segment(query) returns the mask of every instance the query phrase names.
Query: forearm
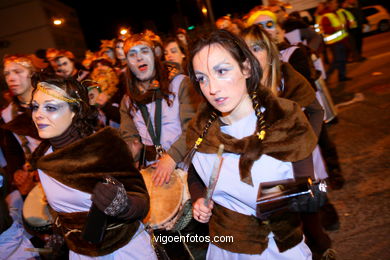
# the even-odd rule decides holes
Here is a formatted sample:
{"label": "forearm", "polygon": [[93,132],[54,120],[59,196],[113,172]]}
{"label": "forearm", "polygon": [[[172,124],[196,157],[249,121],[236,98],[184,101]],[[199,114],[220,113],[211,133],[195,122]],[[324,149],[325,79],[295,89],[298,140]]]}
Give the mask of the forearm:
{"label": "forearm", "polygon": [[149,210],[149,204],[147,199],[139,197],[139,196],[132,195],[128,195],[128,207],[122,212],[118,215],[118,218],[126,220],[131,220],[144,219],[146,216]]}
{"label": "forearm", "polygon": [[181,84],[179,91],[180,116],[180,120],[182,131],[180,136],[177,141],[173,143],[169,150],[167,152],[177,163],[182,160],[186,153],[186,130],[188,126],[189,121],[195,116],[196,110],[201,99],[200,95],[196,92],[194,88],[190,83],[188,78],[184,78]]}

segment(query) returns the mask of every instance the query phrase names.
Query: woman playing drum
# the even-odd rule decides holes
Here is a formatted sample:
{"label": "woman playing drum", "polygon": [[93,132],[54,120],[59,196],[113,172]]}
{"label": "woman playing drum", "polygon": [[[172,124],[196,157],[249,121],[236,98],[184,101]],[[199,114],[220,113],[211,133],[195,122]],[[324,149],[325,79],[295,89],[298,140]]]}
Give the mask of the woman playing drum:
{"label": "woman playing drum", "polygon": [[[261,85],[262,70],[258,62],[244,42],[239,38],[224,30],[219,30],[198,40],[191,52],[189,68],[190,78],[199,89],[208,102],[198,110],[198,114],[191,122],[187,131],[187,143],[196,151],[192,160],[193,167],[204,184],[208,185],[219,145],[224,144],[223,162],[216,187],[212,197],[212,202],[205,206],[205,199],[195,192],[199,186],[192,171],[188,179],[192,197],[197,198],[193,208],[194,219],[204,223],[209,222],[211,241],[208,248],[207,259],[311,259],[311,252],[304,242],[298,215],[293,212],[283,211],[266,219],[256,219],[256,204],[260,184],[294,178],[295,174],[291,162],[302,160],[310,155],[316,144],[316,137],[299,105],[293,102],[273,96],[269,89]],[[234,241],[223,243],[213,239],[217,236],[232,236]],[[301,169],[304,175],[313,176],[312,167],[307,169]]]}
{"label": "woman playing drum", "polygon": [[[48,202],[53,211],[55,227],[63,236],[70,250],[69,259],[90,259],[90,257],[99,257],[99,259],[156,259],[155,254],[150,242],[150,236],[144,231],[143,224],[139,221],[144,218],[148,211],[149,205],[149,198],[142,176],[131,164],[132,158],[126,144],[114,129],[107,127],[98,132],[93,133],[93,125],[97,115],[95,109],[89,105],[87,89],[74,79],[67,79],[59,78],[53,75],[39,75],[34,82],[34,89],[32,102],[33,120],[38,130],[40,137],[45,140],[37,149],[34,156],[40,179]],[[95,244],[87,242],[84,238],[82,231],[87,219],[88,212],[91,207],[92,203],[107,217],[107,227],[101,242]],[[104,179],[108,182],[103,184]]]}

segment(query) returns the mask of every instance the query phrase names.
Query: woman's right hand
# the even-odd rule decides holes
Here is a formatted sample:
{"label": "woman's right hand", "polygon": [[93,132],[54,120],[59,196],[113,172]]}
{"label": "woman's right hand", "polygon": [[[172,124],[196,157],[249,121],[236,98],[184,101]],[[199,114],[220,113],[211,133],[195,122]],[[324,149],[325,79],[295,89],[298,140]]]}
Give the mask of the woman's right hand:
{"label": "woman's right hand", "polygon": [[202,223],[208,223],[212,214],[213,204],[214,204],[212,200],[210,202],[207,207],[205,204],[205,200],[204,198],[200,198],[194,203],[193,208],[193,215],[195,219],[196,220]]}

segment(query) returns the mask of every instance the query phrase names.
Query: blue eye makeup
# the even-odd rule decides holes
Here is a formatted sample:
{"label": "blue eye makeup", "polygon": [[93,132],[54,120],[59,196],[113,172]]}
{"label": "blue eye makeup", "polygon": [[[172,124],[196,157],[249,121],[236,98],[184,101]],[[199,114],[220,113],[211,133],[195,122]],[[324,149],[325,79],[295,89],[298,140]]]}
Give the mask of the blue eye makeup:
{"label": "blue eye makeup", "polygon": [[263,21],[256,23],[256,24],[261,26],[266,29],[275,29],[275,23],[271,20],[265,20],[267,21]]}

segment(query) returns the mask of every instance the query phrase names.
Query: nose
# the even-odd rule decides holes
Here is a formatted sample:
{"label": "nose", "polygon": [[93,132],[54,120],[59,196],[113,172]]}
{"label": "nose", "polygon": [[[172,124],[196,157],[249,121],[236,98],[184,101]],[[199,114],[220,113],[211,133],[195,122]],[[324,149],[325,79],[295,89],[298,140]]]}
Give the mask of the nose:
{"label": "nose", "polygon": [[42,110],[41,108],[37,108],[37,109],[33,111],[32,115],[34,122],[36,122],[42,119],[43,117]]}
{"label": "nose", "polygon": [[209,81],[209,91],[210,95],[215,95],[220,91],[220,87],[218,81],[212,78]]}
{"label": "nose", "polygon": [[137,53],[136,55],[137,61],[141,61],[143,59],[141,53]]}
{"label": "nose", "polygon": [[16,74],[12,72],[11,72],[5,77],[7,83],[8,82],[12,82],[16,80]]}

